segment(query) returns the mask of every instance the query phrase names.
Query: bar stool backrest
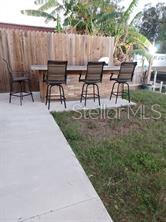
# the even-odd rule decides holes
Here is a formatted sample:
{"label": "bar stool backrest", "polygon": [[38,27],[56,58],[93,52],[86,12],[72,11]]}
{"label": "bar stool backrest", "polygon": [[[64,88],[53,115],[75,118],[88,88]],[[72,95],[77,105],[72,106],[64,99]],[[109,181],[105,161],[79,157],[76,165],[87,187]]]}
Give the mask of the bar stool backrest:
{"label": "bar stool backrest", "polygon": [[86,81],[91,81],[102,82],[103,71],[104,63],[105,62],[88,62],[86,75],[85,78]]}
{"label": "bar stool backrest", "polygon": [[13,80],[14,79],[13,72],[7,60],[3,58],[2,57],[4,64],[5,62],[9,75],[11,80]]}
{"label": "bar stool backrest", "polygon": [[120,71],[118,77],[118,79],[122,79],[128,81],[132,81],[134,73],[137,63],[138,62],[124,62],[122,63],[121,64]]}
{"label": "bar stool backrest", "polygon": [[46,81],[59,82],[61,82],[66,83],[67,77],[67,61],[60,61],[48,60],[48,69],[46,77]]}

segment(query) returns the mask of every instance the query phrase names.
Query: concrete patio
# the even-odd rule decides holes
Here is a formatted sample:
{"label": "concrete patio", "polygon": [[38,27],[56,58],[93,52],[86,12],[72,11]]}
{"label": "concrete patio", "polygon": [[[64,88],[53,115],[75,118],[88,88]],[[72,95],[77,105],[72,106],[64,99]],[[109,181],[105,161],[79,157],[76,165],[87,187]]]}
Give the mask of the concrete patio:
{"label": "concrete patio", "polygon": [[[112,221],[98,195],[93,187],[58,126],[50,114],[45,105],[40,102],[39,93],[34,93],[35,100],[34,104],[28,97],[24,99],[23,106],[19,106],[19,98],[13,98],[12,103],[8,104],[8,94],[0,94],[0,178],[0,221],[5,222],[25,222],[23,221],[44,222],[54,221],[63,222],[110,222]],[[77,101],[67,102],[67,110],[72,110],[77,105],[77,109],[83,109]],[[64,107],[58,102],[51,102],[51,110],[63,111]],[[111,102],[107,99],[103,99],[101,103],[106,107],[115,107],[114,101]],[[87,108],[97,108],[93,101],[88,101]],[[128,102],[120,100],[117,106],[128,105]]]}

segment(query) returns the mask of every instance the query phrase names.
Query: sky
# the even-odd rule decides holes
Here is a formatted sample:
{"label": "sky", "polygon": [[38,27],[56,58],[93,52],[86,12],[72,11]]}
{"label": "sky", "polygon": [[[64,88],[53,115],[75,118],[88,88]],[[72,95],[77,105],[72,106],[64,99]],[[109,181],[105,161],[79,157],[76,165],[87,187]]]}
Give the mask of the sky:
{"label": "sky", "polygon": [[[43,18],[39,18],[23,15],[22,15],[20,11],[26,9],[33,9],[37,6],[34,5],[34,0],[0,0],[0,22],[10,23],[19,24],[31,25],[38,26],[47,26],[53,27],[53,23],[52,22],[47,24],[45,23]],[[165,0],[140,0],[136,9],[135,12],[136,13],[142,10],[145,4],[150,3],[155,4]],[[122,4],[125,6],[130,4],[131,0],[122,0]]]}

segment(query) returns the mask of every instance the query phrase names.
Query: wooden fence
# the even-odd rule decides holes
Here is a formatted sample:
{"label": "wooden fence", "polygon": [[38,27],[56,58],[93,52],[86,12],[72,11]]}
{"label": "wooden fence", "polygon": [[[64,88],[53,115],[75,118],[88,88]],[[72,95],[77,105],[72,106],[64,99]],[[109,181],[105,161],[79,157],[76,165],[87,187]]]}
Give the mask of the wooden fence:
{"label": "wooden fence", "polygon": [[[81,35],[69,34],[33,31],[18,30],[4,29],[0,29],[0,57],[6,58],[9,62],[13,70],[22,71],[20,70],[29,71],[30,69],[30,64],[47,64],[47,59],[67,60],[68,64],[75,65],[80,65],[87,64],[88,61],[96,61],[101,57],[105,56],[109,57],[111,63],[113,60],[113,56],[114,38],[106,37],[95,36]],[[1,59],[0,60],[0,92],[4,92],[9,90],[9,86],[8,75],[6,68]],[[38,87],[37,76],[34,74],[32,74],[32,80],[33,90],[36,90]]]}

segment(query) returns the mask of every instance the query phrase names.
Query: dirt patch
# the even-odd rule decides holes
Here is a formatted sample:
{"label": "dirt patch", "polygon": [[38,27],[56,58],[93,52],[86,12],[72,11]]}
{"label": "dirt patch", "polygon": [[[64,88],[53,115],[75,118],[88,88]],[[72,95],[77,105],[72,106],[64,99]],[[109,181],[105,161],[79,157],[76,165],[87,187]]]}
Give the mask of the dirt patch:
{"label": "dirt patch", "polygon": [[[119,136],[123,136],[129,134],[130,132],[137,131],[143,132],[143,127],[146,123],[146,125],[150,124],[153,120],[154,119],[144,119],[138,114],[137,116],[129,114],[128,108],[124,108],[126,109],[121,110],[120,115],[115,115],[115,110],[113,111],[110,110],[109,114],[107,116],[97,115],[96,114],[94,118],[88,113],[81,118],[77,120],[78,119],[75,120],[78,125],[79,123],[79,131],[83,136],[97,140],[106,139],[110,139]],[[75,119],[75,114],[73,112],[73,116],[71,120],[72,122],[74,117]],[[119,111],[117,108],[117,113],[119,113]]]}

